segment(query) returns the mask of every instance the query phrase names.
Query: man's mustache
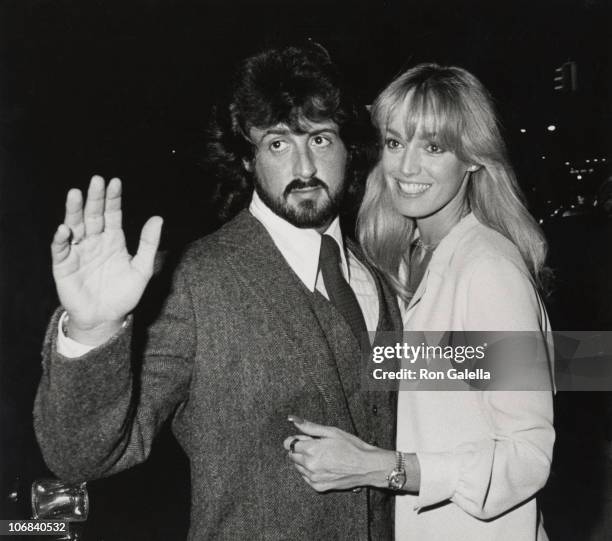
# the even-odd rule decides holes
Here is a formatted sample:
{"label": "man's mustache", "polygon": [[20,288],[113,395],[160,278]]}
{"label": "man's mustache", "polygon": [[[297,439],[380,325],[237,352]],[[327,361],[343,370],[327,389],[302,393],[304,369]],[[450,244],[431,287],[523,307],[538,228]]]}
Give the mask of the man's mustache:
{"label": "man's mustache", "polygon": [[328,187],[326,183],[317,177],[312,177],[306,181],[299,179],[295,179],[290,182],[286,187],[284,191],[284,197],[287,197],[291,191],[298,189],[312,188],[316,187],[320,187],[327,191],[328,191]]}

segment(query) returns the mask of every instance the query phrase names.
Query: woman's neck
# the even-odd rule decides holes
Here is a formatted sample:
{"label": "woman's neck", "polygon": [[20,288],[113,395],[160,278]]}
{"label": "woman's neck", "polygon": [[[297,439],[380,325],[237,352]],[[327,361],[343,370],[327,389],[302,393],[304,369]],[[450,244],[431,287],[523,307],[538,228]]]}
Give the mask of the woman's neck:
{"label": "woman's neck", "polygon": [[426,246],[437,246],[441,241],[453,228],[461,219],[469,213],[469,208],[466,202],[464,204],[458,205],[449,205],[430,216],[423,218],[416,219],[416,225],[418,229],[421,242]]}

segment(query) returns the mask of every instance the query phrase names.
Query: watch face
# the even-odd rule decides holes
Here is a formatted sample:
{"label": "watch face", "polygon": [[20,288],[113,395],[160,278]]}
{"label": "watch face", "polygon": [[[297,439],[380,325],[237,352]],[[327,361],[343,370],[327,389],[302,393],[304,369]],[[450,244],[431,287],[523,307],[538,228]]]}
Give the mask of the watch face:
{"label": "watch face", "polygon": [[400,471],[394,470],[389,476],[389,488],[396,490],[401,490],[406,482],[406,475],[405,471]]}

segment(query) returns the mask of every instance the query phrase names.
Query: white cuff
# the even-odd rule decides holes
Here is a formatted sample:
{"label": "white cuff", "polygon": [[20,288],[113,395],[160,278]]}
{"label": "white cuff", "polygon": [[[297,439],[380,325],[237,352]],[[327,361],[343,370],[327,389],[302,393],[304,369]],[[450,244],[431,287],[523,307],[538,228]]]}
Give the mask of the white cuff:
{"label": "white cuff", "polygon": [[419,494],[415,509],[432,505],[451,498],[455,493],[459,480],[461,469],[461,458],[453,453],[432,453],[424,452],[417,454],[420,470],[420,487]]}
{"label": "white cuff", "polygon": [[[67,358],[75,358],[80,357],[93,350],[95,346],[86,345],[69,338],[64,331],[68,315],[66,311],[64,311],[61,316],[58,323],[57,352],[61,355]],[[126,327],[128,320],[126,319],[121,327],[125,328]]]}

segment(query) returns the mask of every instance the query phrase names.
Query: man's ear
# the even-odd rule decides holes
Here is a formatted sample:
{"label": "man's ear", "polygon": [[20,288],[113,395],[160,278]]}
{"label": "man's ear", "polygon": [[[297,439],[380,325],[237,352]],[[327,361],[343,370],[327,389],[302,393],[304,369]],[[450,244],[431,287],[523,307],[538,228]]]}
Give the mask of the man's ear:
{"label": "man's ear", "polygon": [[243,166],[246,171],[250,173],[253,171],[253,164],[252,160],[248,160],[245,158],[243,158],[242,161]]}

